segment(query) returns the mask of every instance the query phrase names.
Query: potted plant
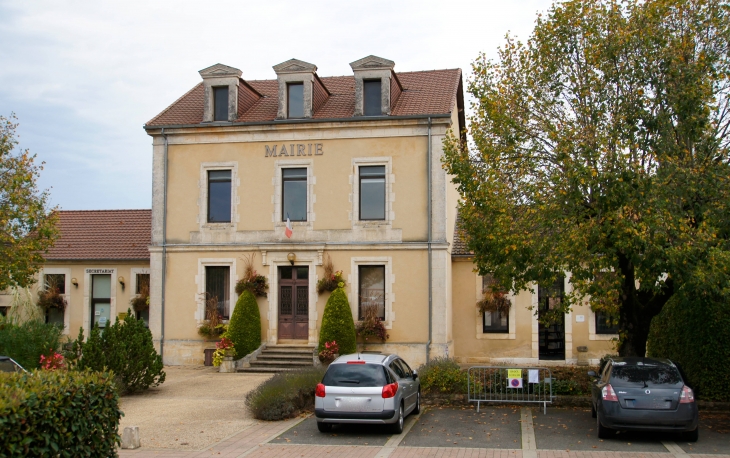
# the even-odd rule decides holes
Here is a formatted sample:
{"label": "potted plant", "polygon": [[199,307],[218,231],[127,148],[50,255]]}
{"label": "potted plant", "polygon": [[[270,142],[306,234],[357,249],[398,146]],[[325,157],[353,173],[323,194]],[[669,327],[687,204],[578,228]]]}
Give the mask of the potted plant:
{"label": "potted plant", "polygon": [[325,291],[332,292],[338,287],[339,283],[344,283],[343,274],[342,270],[335,271],[334,268],[333,263],[329,254],[326,254],[323,264],[324,272],[324,276],[317,283],[317,290],[319,295],[325,292]]}
{"label": "potted plant", "polygon": [[218,305],[218,301],[216,296],[212,296],[206,293],[205,308],[205,319],[198,329],[198,334],[205,338],[207,340],[218,340],[221,335],[226,331],[226,326],[223,322],[223,317],[219,314]]}
{"label": "potted plant", "polygon": [[378,340],[383,343],[390,337],[382,321],[377,312],[377,306],[373,305],[363,307],[363,319],[356,324],[356,330],[357,336],[361,339],[363,346],[363,351],[366,350],[367,343]]}
{"label": "potted plant", "polygon": [[255,258],[255,252],[253,254],[241,257],[244,263],[244,274],[242,278],[237,281],[235,290],[238,295],[240,295],[245,291],[249,291],[256,297],[267,297],[267,292],[268,286],[266,277],[257,273],[253,266],[253,262]]}
{"label": "potted plant", "polygon": [[318,353],[318,358],[323,364],[328,365],[336,359],[339,355],[339,349],[338,345],[336,341],[330,342],[325,342],[324,349]]}
{"label": "potted plant", "polygon": [[42,289],[38,291],[38,300],[37,305],[45,311],[56,308],[61,312],[64,312],[67,305],[67,302],[65,298],[60,292],[60,288],[56,281],[57,281],[54,276],[49,275]]}
{"label": "potted plant", "polygon": [[227,337],[223,336],[221,340],[216,343],[216,349],[213,355],[213,366],[220,367],[219,372],[235,372],[235,364],[233,360],[236,355],[236,353],[233,342]]}
{"label": "potted plant", "polygon": [[139,290],[139,294],[134,297],[129,301],[135,311],[136,312],[143,312],[149,309],[150,295],[150,288],[149,284],[145,281],[140,284]]}

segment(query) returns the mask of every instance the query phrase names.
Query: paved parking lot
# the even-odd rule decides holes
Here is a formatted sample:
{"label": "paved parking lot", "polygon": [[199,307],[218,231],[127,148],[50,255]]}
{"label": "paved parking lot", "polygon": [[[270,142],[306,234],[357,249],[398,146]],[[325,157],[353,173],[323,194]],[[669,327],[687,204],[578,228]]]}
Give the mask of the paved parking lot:
{"label": "paved parking lot", "polygon": [[320,433],[312,416],[281,422],[260,422],[209,448],[195,452],[152,450],[122,451],[121,456],[216,457],[362,457],[385,458],[429,457],[540,458],[710,458],[730,457],[730,413],[701,413],[700,440],[692,445],[671,434],[649,434],[619,433],[612,439],[600,440],[596,437],[595,422],[587,408],[548,408],[547,414],[542,414],[542,409],[507,406],[483,406],[478,414],[474,407],[454,408],[430,408],[418,416],[407,417],[405,433],[393,436],[386,427],[346,425],[336,427],[329,433]]}

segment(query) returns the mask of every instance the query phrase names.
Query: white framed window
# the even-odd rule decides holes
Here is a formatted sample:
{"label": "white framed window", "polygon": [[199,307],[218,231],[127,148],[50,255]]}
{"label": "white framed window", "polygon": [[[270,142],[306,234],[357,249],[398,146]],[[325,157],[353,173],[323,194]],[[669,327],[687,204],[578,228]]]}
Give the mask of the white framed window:
{"label": "white framed window", "polygon": [[195,318],[200,325],[206,318],[206,300],[212,293],[219,297],[218,300],[219,308],[224,319],[228,319],[233,312],[238,297],[235,291],[236,277],[236,258],[198,258],[198,274],[195,279],[197,286],[197,291],[195,299],[197,307]]}
{"label": "white framed window", "polygon": [[[353,319],[357,321],[361,317],[361,305],[374,305],[378,308],[382,307],[382,313],[383,323],[387,329],[392,329],[392,323],[395,319],[395,313],[392,307],[396,297],[393,289],[395,277],[392,271],[392,257],[352,257],[351,262],[351,273],[348,279],[350,286],[349,300],[353,315]],[[361,278],[361,275],[367,275],[369,278]]]}
{"label": "white framed window", "polygon": [[[272,200],[275,207],[272,215],[275,231],[283,237],[286,224],[287,215],[284,208],[293,205],[297,210],[297,216],[290,214],[292,225],[296,235],[298,227],[306,231],[312,231],[315,214],[313,210],[313,204],[317,201],[314,192],[314,186],[317,178],[313,175],[313,161],[309,159],[284,159],[275,161],[275,173],[272,180],[274,187],[274,194]],[[301,199],[302,192],[306,193],[306,200]],[[294,192],[297,196],[289,195]],[[300,213],[304,209],[305,215]]]}
{"label": "white framed window", "polygon": [[[146,283],[148,295],[150,291],[150,286],[151,276],[149,268],[130,268],[130,294],[138,296],[144,292],[144,286]],[[141,311],[132,311],[138,319],[142,319],[148,328],[149,326],[149,307],[147,310]]]}
{"label": "white framed window", "polygon": [[71,288],[71,268],[56,268],[44,267],[40,273],[40,278],[43,283],[40,287],[45,287],[46,283],[50,282],[55,284],[66,302],[66,306],[64,312],[53,310],[49,310],[46,314],[46,321],[63,324],[64,328],[64,333],[68,333],[70,324]]}
{"label": "white framed window", "polygon": [[[395,216],[393,209],[395,194],[392,189],[395,178],[392,172],[392,159],[388,157],[373,157],[371,158],[353,158],[352,163],[353,174],[350,176],[352,209],[350,215],[353,226],[379,226],[386,225],[391,226]],[[379,201],[382,194],[382,210]]]}
{"label": "white framed window", "polygon": [[[511,291],[507,293],[507,298],[511,304],[509,311],[504,317],[495,312],[490,312],[488,317],[481,313],[475,304],[476,332],[476,338],[488,340],[516,340],[516,307],[514,293]],[[477,300],[480,300],[483,296],[485,286],[491,281],[490,277],[476,275],[476,294]],[[490,331],[489,327],[493,328]]]}
{"label": "white framed window", "polygon": [[[238,173],[238,162],[232,161],[230,162],[204,162],[200,164],[200,179],[199,183],[200,195],[198,203],[199,209],[198,221],[201,230],[214,228],[218,229],[225,228],[230,228],[235,232],[239,218],[237,211],[239,200],[237,191],[240,184]],[[227,205],[229,209],[223,208]]]}

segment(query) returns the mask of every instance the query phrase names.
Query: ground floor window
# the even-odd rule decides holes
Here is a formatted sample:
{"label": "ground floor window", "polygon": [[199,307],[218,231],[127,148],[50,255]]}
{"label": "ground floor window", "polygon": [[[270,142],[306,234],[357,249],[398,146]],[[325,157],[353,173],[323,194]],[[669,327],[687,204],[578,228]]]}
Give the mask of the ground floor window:
{"label": "ground floor window", "polygon": [[602,311],[596,311],[595,314],[596,334],[618,334],[618,318],[606,312]]}
{"label": "ground floor window", "polygon": [[[509,333],[509,309],[503,309],[499,310],[483,310],[482,317],[483,333]],[[491,300],[493,303],[500,297],[504,298],[506,294],[500,291],[494,291],[495,280],[490,273],[482,277],[482,287],[483,301]]]}
{"label": "ground floor window", "polygon": [[5,317],[7,316],[8,311],[9,307],[0,307],[0,316]]}
{"label": "ground floor window", "polygon": [[[45,274],[43,287],[48,293],[44,293],[44,295],[49,294],[57,300],[62,302],[65,300],[62,295],[65,295],[65,274]],[[46,308],[45,317],[46,324],[48,323],[64,325],[64,311],[52,306]]]}
{"label": "ground floor window", "polygon": [[217,308],[220,317],[225,320],[229,319],[230,307],[229,308],[230,270],[230,266],[205,266],[206,286],[205,296],[206,306],[206,311],[210,308]]}
{"label": "ground floor window", "polygon": [[358,273],[359,282],[358,289],[358,319],[362,320],[368,308],[375,308],[378,317],[385,322],[385,265],[379,265],[374,266],[364,265],[360,265]]}

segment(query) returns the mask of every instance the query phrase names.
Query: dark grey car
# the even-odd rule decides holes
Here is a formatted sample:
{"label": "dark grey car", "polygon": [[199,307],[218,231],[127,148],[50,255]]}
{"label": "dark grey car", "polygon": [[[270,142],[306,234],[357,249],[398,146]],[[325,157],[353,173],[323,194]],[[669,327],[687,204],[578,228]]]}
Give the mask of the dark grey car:
{"label": "dark grey car", "polygon": [[670,432],[683,433],[685,440],[695,442],[698,438],[698,411],[693,392],[685,383],[676,365],[671,360],[639,357],[617,357],[608,360],[600,376],[591,370],[588,375],[597,378],[592,388],[592,413],[597,422],[598,438],[609,438],[618,430]]}
{"label": "dark grey car", "polygon": [[22,372],[27,373],[27,371],[19,364],[11,358],[7,356],[0,356],[0,372]]}

